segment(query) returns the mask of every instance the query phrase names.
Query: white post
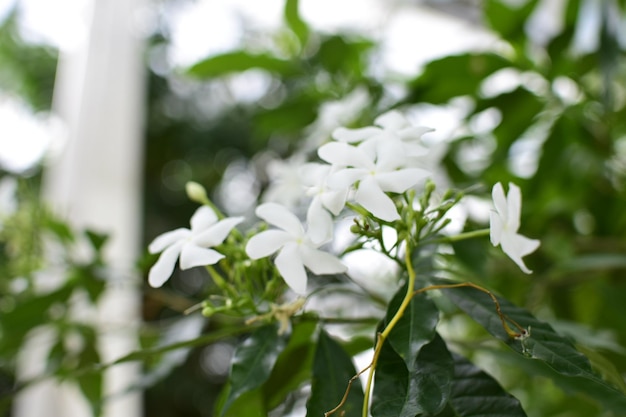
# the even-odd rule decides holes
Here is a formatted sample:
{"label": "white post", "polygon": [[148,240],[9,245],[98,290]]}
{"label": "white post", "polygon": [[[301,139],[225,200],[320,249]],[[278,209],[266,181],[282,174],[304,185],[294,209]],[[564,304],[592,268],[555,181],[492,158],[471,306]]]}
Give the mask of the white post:
{"label": "white post", "polygon": [[[144,86],[143,43],[137,27],[138,10],[144,0],[92,0],[91,19],[88,41],[75,51],[61,52],[55,88],[54,110],[66,123],[68,130],[68,142],[58,157],[49,164],[45,171],[43,197],[59,214],[77,228],[88,228],[111,235],[105,251],[107,264],[113,268],[105,292],[101,298],[96,317],[101,358],[105,364],[137,348],[137,331],[140,320],[139,277],[132,271],[139,252],[141,223],[140,212]],[[60,386],[50,382],[29,388],[15,400],[15,417],[49,416],[82,417],[90,415],[84,400],[74,387]],[[138,364],[125,364],[108,369],[104,375],[104,417],[139,417],[142,413],[141,392],[128,389],[139,381]],[[29,374],[28,361],[22,360],[22,374]],[[33,346],[33,356],[29,359],[37,359],[37,346]]]}

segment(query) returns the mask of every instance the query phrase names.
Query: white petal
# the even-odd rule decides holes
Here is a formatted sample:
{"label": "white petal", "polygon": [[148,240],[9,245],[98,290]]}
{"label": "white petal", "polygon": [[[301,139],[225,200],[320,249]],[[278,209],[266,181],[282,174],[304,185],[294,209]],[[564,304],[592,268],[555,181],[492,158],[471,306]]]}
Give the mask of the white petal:
{"label": "white petal", "polygon": [[418,126],[411,126],[398,131],[397,135],[403,140],[411,142],[420,139],[423,134],[434,131],[434,129],[428,127]]}
{"label": "white petal", "polygon": [[300,245],[300,251],[304,265],[316,275],[342,273],[347,271],[347,267],[335,256],[331,254],[305,245]]}
{"label": "white petal", "polygon": [[312,200],[307,212],[307,233],[311,241],[318,246],[332,239],[333,233],[333,222],[332,217],[329,212],[324,209],[321,203],[321,199],[317,197]]}
{"label": "white petal", "polygon": [[346,190],[356,182],[367,176],[369,171],[365,169],[355,168],[345,168],[339,170],[328,177],[327,182],[328,186],[335,189],[342,190]]}
{"label": "white petal", "polygon": [[328,190],[320,196],[321,200],[323,206],[336,216],[339,214],[344,207],[347,199],[348,190],[349,189],[345,188],[341,190]]}
{"label": "white petal", "polygon": [[389,171],[405,166],[406,160],[407,158],[406,147],[404,143],[396,137],[386,136],[388,137],[383,137],[377,142],[376,153],[376,166],[378,170]]}
{"label": "white petal", "polygon": [[180,228],[175,230],[164,233],[157,237],[149,244],[148,249],[151,254],[162,252],[166,248],[181,240],[185,239],[191,235],[191,230],[184,228]]}
{"label": "white petal", "polygon": [[508,222],[507,221],[507,204],[502,184],[499,182],[495,184],[492,190],[492,196],[495,208],[504,223]]}
{"label": "white petal", "polygon": [[308,163],[301,166],[298,172],[303,184],[310,186],[317,186],[323,184],[330,171],[331,167],[330,165],[318,163]]}
{"label": "white petal", "polygon": [[388,192],[402,193],[427,177],[431,175],[429,171],[417,168],[410,168],[406,169],[403,169],[396,171],[377,174],[375,178],[381,189]]}
{"label": "white petal", "polygon": [[304,230],[300,221],[295,215],[282,205],[275,203],[266,203],[257,207],[255,212],[258,217],[275,226],[287,232],[294,237],[302,237],[304,234]]}
{"label": "white petal", "polygon": [[401,129],[409,125],[407,119],[399,111],[395,110],[391,110],[377,117],[374,122],[377,125],[382,127],[386,129],[391,129],[396,130]]}
{"label": "white petal", "polygon": [[512,183],[509,183],[509,190],[507,196],[507,216],[508,228],[515,232],[519,230],[520,225],[521,207],[521,191],[519,187]]}
{"label": "white petal", "polygon": [[533,252],[539,247],[540,243],[538,240],[528,238],[524,236],[514,233],[503,233],[501,244],[502,249],[520,268],[524,272],[528,274],[532,272],[532,271],[528,269],[521,258]]}
{"label": "white petal", "polygon": [[201,266],[212,265],[216,263],[225,256],[212,249],[202,248],[191,243],[187,243],[182,248],[180,256],[180,266],[182,270],[185,270],[197,266]]}
{"label": "white petal", "polygon": [[496,246],[500,244],[503,231],[503,224],[502,220],[497,212],[491,210],[490,215],[490,239],[493,246]]}
{"label": "white petal", "polygon": [[279,253],[275,260],[276,267],[287,284],[292,290],[298,294],[302,295],[306,293],[307,281],[307,275],[295,243],[288,243]]}
{"label": "white petal", "polygon": [[175,244],[166,249],[160,256],[156,263],[152,267],[149,272],[148,282],[150,286],[156,288],[160,287],[168,280],[172,273],[181,250],[183,243]]}
{"label": "white petal", "polygon": [[335,129],[332,133],[332,137],[336,140],[341,142],[345,142],[352,143],[359,142],[367,139],[375,135],[380,132],[380,128],[373,127],[368,127],[356,129],[349,129],[342,127]]}
{"label": "white petal", "polygon": [[355,201],[361,205],[375,216],[386,221],[393,221],[401,219],[393,202],[380,188],[374,179],[370,176],[369,176],[362,180],[355,196]]}
{"label": "white petal", "polygon": [[230,218],[226,218],[211,226],[205,231],[194,237],[192,241],[199,246],[204,247],[212,247],[221,244],[226,238],[233,228],[244,220],[244,217],[234,217]]}
{"label": "white petal", "polygon": [[269,231],[264,231],[250,238],[246,246],[246,252],[251,259],[257,259],[269,256],[270,255],[277,251],[287,243],[294,240],[294,239],[289,233],[278,230],[267,230]]}
{"label": "white petal", "polygon": [[324,145],[318,149],[318,154],[321,159],[332,164],[345,167],[351,167],[371,169],[375,167],[373,160],[362,150],[354,146],[349,145],[345,143],[333,142]]}
{"label": "white petal", "polygon": [[190,223],[192,232],[199,232],[207,228],[213,224],[219,219],[213,210],[207,206],[200,206],[191,218]]}

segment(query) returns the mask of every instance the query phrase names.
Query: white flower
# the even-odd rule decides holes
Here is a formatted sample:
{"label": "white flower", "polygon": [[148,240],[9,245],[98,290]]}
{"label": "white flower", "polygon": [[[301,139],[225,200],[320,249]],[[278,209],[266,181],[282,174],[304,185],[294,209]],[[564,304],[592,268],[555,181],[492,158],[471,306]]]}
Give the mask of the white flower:
{"label": "white flower", "polygon": [[422,135],[434,130],[430,128],[418,126],[412,126],[404,116],[396,110],[392,110],[381,115],[375,119],[374,124],[377,126],[370,126],[363,128],[356,129],[338,128],[333,133],[333,138],[341,142],[352,143],[359,143],[375,147],[380,146],[379,141],[383,141],[382,146],[388,146],[389,141],[397,141],[403,148],[402,157],[416,157],[428,155],[428,149],[421,144],[420,140]]}
{"label": "white flower", "polygon": [[344,167],[329,177],[329,184],[339,189],[358,183],[354,200],[377,217],[386,221],[392,221],[401,219],[392,200],[385,192],[402,193],[431,174],[427,171],[419,168],[403,168],[406,155],[402,146],[396,141],[390,141],[384,146],[371,147],[367,146],[352,146],[346,143],[336,142],[327,143],[318,150],[319,157],[335,166]]}
{"label": "white flower", "polygon": [[269,186],[263,195],[262,202],[275,202],[293,208],[304,195],[304,185],[301,180],[300,171],[301,167],[305,164],[305,156],[302,154],[296,154],[287,160],[271,160],[267,165],[266,172],[270,181]]}
{"label": "white flower", "polygon": [[225,256],[210,248],[221,244],[236,225],[243,221],[243,217],[236,217],[228,218],[218,221],[218,217],[212,209],[206,206],[202,206],[196,210],[190,221],[191,229],[181,228],[165,233],[155,238],[148,247],[150,253],[162,252],[160,257],[150,270],[148,280],[151,287],[160,287],[166,282],[173,272],[177,259],[179,258],[180,269],[185,270],[196,266],[211,265],[216,263]]}
{"label": "white flower", "polygon": [[307,213],[307,224],[311,240],[316,243],[323,243],[332,239],[333,229],[333,220],[330,212],[337,217],[345,205],[349,187],[337,188],[330,187],[327,180],[333,169],[330,165],[317,163],[308,163],[301,167],[300,174],[302,178],[302,182],[307,186],[306,194],[312,198]]}
{"label": "white flower", "polygon": [[527,274],[533,272],[525,266],[522,258],[536,250],[540,244],[539,240],[530,239],[517,233],[520,225],[521,205],[521,190],[514,184],[509,182],[509,191],[506,197],[501,183],[497,183],[493,188],[492,195],[495,207],[495,211],[490,212],[490,236],[491,242],[494,246],[501,245],[503,251]]}
{"label": "white flower", "polygon": [[317,249],[322,243],[313,243],[305,231],[297,217],[283,206],[275,203],[265,203],[256,208],[257,216],[282,230],[273,229],[261,232],[250,239],[246,247],[246,252],[251,259],[257,259],[269,256],[278,251],[275,261],[276,267],[289,287],[298,294],[305,294],[307,285],[307,274],[305,270],[305,266],[315,274],[330,274],[346,272],[346,268],[337,257]]}

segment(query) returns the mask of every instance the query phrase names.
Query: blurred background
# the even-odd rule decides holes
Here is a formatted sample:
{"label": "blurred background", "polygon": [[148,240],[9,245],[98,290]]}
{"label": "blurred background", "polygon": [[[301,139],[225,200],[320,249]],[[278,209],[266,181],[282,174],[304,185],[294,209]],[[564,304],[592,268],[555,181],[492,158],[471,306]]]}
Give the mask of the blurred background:
{"label": "blurred background", "polygon": [[[596,368],[617,385],[624,386],[626,333],[623,305],[626,295],[626,3],[622,0],[132,0],[0,0],[0,207],[2,223],[2,264],[0,268],[0,413],[9,417],[39,415],[210,416],[226,375],[235,335],[152,355],[99,372],[72,372],[99,363],[109,363],[141,348],[151,349],[229,328],[228,324],[181,313],[204,298],[209,279],[202,269],[177,273],[162,290],[147,289],[144,274],[155,259],[143,249],[156,235],[186,225],[196,206],[185,195],[185,184],[191,180],[204,184],[214,201],[229,215],[250,215],[267,188],[279,162],[298,149],[324,142],[335,127],[370,125],[374,117],[389,108],[401,108],[413,123],[436,129],[424,139],[438,149],[437,185],[462,189],[479,183],[478,193],[487,198],[493,183],[513,181],[522,187],[524,199],[523,234],[542,240],[540,251],[528,258],[534,276],[524,276],[503,258],[492,254],[487,241],[454,245],[458,268],[473,280],[494,289],[552,323],[585,347]],[[533,416],[602,416],[603,411],[592,401],[534,373],[523,374],[506,366],[516,360],[502,351],[500,364],[491,370]],[[485,219],[462,212],[467,229],[481,227]],[[41,383],[40,374],[55,376]]]}

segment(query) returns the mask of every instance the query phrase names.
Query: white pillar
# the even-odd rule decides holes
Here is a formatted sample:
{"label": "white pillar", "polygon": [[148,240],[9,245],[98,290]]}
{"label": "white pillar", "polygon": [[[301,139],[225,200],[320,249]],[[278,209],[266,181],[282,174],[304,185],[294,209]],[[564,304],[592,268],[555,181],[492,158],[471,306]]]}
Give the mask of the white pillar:
{"label": "white pillar", "polygon": [[[102,362],[112,361],[137,348],[137,331],[140,320],[139,279],[132,270],[139,253],[141,223],[140,219],[142,139],[145,82],[141,33],[137,29],[138,11],[144,0],[92,0],[88,41],[76,50],[61,53],[57,74],[53,109],[68,126],[68,142],[56,159],[50,162],[45,171],[43,197],[57,213],[78,228],[89,228],[111,235],[105,251],[107,263],[112,269],[107,287],[98,307],[96,316]],[[74,388],[60,387],[48,382],[26,390],[16,401],[15,417],[30,417],[40,415],[71,417],[87,417],[84,401]],[[137,417],[142,414],[141,393],[127,389],[138,382],[139,370],[138,364],[124,364],[110,369],[104,373],[104,417]]]}

